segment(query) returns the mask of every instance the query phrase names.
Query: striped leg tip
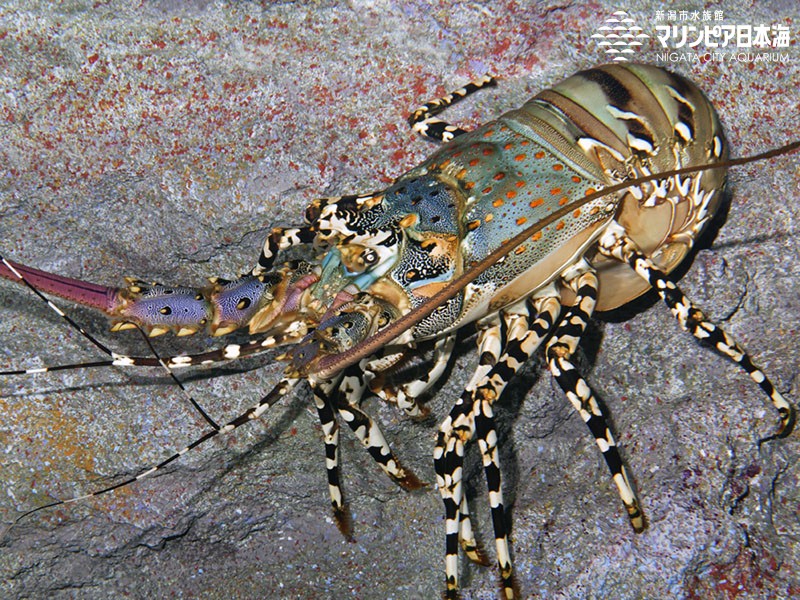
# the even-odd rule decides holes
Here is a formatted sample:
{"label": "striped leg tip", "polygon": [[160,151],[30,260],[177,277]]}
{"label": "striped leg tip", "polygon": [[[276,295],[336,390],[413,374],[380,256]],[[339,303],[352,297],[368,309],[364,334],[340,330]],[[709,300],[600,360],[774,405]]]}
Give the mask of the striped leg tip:
{"label": "striped leg tip", "polygon": [[796,422],[796,411],[794,407],[790,405],[778,408],[780,419],[780,423],[777,431],[773,434],[758,440],[758,445],[777,439],[787,438],[794,430]]}
{"label": "striped leg tip", "polygon": [[506,575],[501,574],[500,588],[501,596],[504,600],[514,600],[522,597],[521,596],[518,583],[513,573],[509,573]]}
{"label": "striped leg tip", "polygon": [[647,521],[638,506],[626,507],[631,525],[635,533],[641,533],[647,528]]}
{"label": "striped leg tip", "polygon": [[405,490],[412,491],[428,486],[428,484],[419,480],[417,476],[407,468],[403,467],[404,477],[396,479],[397,483]]}
{"label": "striped leg tip", "polygon": [[781,408],[780,411],[781,425],[776,437],[780,438],[784,438],[791,434],[796,423],[796,412],[793,406],[790,405],[786,408]]}
{"label": "striped leg tip", "polygon": [[483,566],[491,566],[491,560],[488,555],[481,546],[476,543],[468,543],[462,542],[462,548],[466,556],[474,563]]}
{"label": "striped leg tip", "polygon": [[352,517],[348,507],[346,505],[342,506],[335,506],[333,510],[334,514],[334,520],[340,532],[347,541],[352,543],[355,542],[353,535]]}

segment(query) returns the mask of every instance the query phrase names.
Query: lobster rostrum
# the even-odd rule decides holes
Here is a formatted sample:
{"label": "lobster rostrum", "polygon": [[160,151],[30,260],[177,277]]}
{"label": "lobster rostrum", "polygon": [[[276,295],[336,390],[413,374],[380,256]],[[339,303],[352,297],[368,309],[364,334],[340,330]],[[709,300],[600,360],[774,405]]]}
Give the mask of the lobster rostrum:
{"label": "lobster rostrum", "polygon": [[[266,240],[256,267],[233,282],[214,278],[206,288],[170,287],[130,280],[127,288],[109,288],[49,274],[3,259],[0,275],[106,312],[115,322],[114,329],[140,328],[151,336],[171,332],[185,336],[206,328],[213,335],[223,335],[245,326],[254,339],[200,355],[163,358],[120,356],[92,340],[112,357],[92,365],[162,365],[169,369],[244,356],[287,344],[285,377],[260,403],[222,427],[212,421],[209,433],[137,477],[89,495],[105,493],[150,474],[210,438],[257,418],[302,380],[309,381],[324,432],[330,496],[339,527],[346,536],[352,534],[339,482],[338,413],[386,473],[400,485],[413,490],[422,483],[400,464],[374,421],[359,406],[369,391],[419,417],[427,411],[416,401],[444,374],[459,328],[475,323],[480,362],[461,396],[439,428],[434,453],[437,486],[445,504],[447,598],[458,598],[458,547],[475,562],[486,563],[473,532],[462,480],[465,445],[476,437],[486,473],[503,598],[518,598],[508,545],[493,408],[510,379],[543,343],[548,368],[597,441],[635,532],[645,529],[644,517],[596,395],[571,360],[592,313],[622,306],[654,287],[683,328],[741,366],[768,396],[781,417],[776,436],[788,435],[794,423],[794,410],[731,337],[712,322],[668,279],[721,204],[728,150],[716,112],[700,91],[686,79],[653,66],[606,65],[578,73],[528,101],[525,105],[469,133],[436,118],[448,105],[495,81],[486,77],[416,110],[409,120],[415,131],[446,144],[437,152],[381,192],[313,201],[302,226],[274,229]],[[386,377],[413,355],[418,343],[433,340],[433,365],[423,378],[393,386]]]}

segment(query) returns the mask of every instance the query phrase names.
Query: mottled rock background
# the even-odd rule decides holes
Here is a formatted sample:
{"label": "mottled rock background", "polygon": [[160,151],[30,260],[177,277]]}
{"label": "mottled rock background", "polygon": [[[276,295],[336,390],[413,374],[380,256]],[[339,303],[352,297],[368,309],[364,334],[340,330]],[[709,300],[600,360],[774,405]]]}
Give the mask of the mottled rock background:
{"label": "mottled rock background", "polygon": [[[299,222],[302,207],[313,197],[377,189],[421,160],[433,147],[409,133],[404,120],[414,106],[489,71],[503,78],[498,89],[482,92],[447,116],[472,127],[579,69],[607,61],[591,36],[618,5],[611,2],[464,2],[380,1],[266,3],[163,2],[4,2],[0,15],[0,252],[30,265],[115,286],[126,275],[198,285],[209,275],[233,276],[251,265],[270,225]],[[346,489],[354,516],[356,543],[344,542],[330,518],[320,430],[305,391],[277,407],[262,422],[207,445],[159,476],[93,501],[41,512],[10,526],[24,510],[96,489],[147,467],[205,431],[202,422],[161,372],[107,370],[0,379],[1,463],[0,596],[7,598],[132,597],[434,599],[443,587],[443,523],[441,503],[433,487],[410,495],[388,481],[347,432],[343,432]],[[800,595],[798,436],[758,446],[776,425],[775,413],[744,374],[679,331],[667,310],[648,296],[629,310],[595,322],[582,346],[581,365],[605,401],[649,519],[649,530],[634,536],[593,441],[539,363],[531,365],[499,406],[506,496],[513,505],[513,550],[524,595],[551,598],[783,598]],[[733,171],[730,209],[685,269],[682,287],[747,347],[789,399],[799,401],[800,164],[796,155]],[[733,60],[670,64],[704,88],[721,113],[735,156],[769,149],[798,136],[800,107],[800,5],[794,0],[722,3],[725,24],[789,26],[792,44],[785,64]],[[23,289],[0,281],[0,368],[93,360],[99,354]],[[277,380],[281,366],[268,358],[187,375],[191,391],[218,421],[238,415]],[[430,458],[436,424],[414,424],[391,408],[368,403],[396,450],[424,480],[434,482]],[[475,361],[467,331],[457,363],[429,405],[438,419],[446,414]],[[111,335],[104,318],[73,308],[74,318],[121,352],[146,352],[136,334]],[[469,472],[473,510],[490,552],[491,529],[479,461],[472,451]],[[495,570],[462,565],[465,598],[495,598]],[[690,0],[675,7],[648,1],[636,4],[635,21],[653,36],[658,10],[704,8]],[[654,39],[639,59],[656,63]],[[215,343],[200,338],[186,342],[197,351]],[[183,346],[162,339],[161,352]]]}

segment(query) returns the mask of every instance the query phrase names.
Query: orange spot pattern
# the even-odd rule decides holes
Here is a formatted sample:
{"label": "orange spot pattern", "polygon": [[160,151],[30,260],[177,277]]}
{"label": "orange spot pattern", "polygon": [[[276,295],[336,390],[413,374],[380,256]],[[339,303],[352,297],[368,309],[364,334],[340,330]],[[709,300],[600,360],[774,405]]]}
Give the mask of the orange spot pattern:
{"label": "orange spot pattern", "polygon": [[[559,162],[554,154],[500,125],[481,132],[479,140],[456,142],[451,151],[440,154],[435,160],[443,161],[439,170],[447,166],[448,175],[458,180],[463,189],[476,189],[475,196],[470,196],[471,214],[465,218],[465,228],[471,232],[491,223],[491,235],[500,238],[534,223],[539,214],[569,205],[570,200],[594,192],[594,188],[585,192],[586,178],[572,170],[568,164]],[[531,248],[531,243],[543,240],[547,232],[562,232],[577,219],[586,218],[598,210],[589,207],[570,210],[569,214],[547,228],[531,234],[529,242],[513,251],[520,256]]]}

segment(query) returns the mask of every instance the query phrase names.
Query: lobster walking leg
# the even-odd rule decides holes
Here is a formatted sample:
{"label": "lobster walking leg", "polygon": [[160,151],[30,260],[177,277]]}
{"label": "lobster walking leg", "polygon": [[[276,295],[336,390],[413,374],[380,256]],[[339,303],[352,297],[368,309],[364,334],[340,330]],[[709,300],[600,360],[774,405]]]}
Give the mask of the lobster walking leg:
{"label": "lobster walking leg", "polygon": [[315,405],[317,409],[324,436],[328,485],[335,521],[341,533],[348,541],[352,541],[352,522],[344,498],[341,487],[339,449],[339,425],[329,396],[334,392],[338,381],[325,381],[312,386]]}
{"label": "lobster walking leg", "polygon": [[392,480],[405,489],[417,489],[423,485],[412,472],[402,467],[386,441],[379,428],[366,413],[356,406],[361,399],[366,388],[366,384],[356,369],[350,368],[342,377],[314,382],[311,385],[324,436],[329,491],[335,519],[337,526],[346,539],[352,540],[352,524],[341,488],[339,450],[339,426],[335,415],[338,412],[373,458]]}
{"label": "lobster walking leg", "polygon": [[359,408],[359,404],[367,387],[360,366],[354,366],[346,370],[339,388],[340,393],[336,400],[336,407],[344,420],[373,458],[390,478],[405,489],[412,490],[420,488],[423,484],[419,480],[414,473],[403,467],[390,447],[379,427],[368,414]]}
{"label": "lobster walking leg", "polygon": [[461,538],[469,557],[474,560],[480,559],[469,518],[468,510],[460,508],[466,504],[463,496],[462,469],[465,445],[471,437],[474,430],[474,411],[468,392],[474,389],[490,371],[500,355],[502,336],[501,327],[497,315],[492,315],[480,325],[477,342],[479,357],[479,363],[463,393],[452,408],[449,415],[440,426],[434,453],[434,464],[437,480],[437,485],[445,506],[446,552],[446,581],[448,598],[458,598],[458,548],[462,524],[466,524],[463,532],[468,534],[467,539]]}
{"label": "lobster walking leg", "polygon": [[472,526],[467,498],[462,498],[459,508],[459,539],[461,547],[468,558],[475,563],[484,566],[489,566],[491,562],[476,538]]}
{"label": "lobster walking leg", "polygon": [[496,80],[489,76],[484,76],[479,79],[475,80],[443,97],[431,101],[416,109],[408,119],[409,124],[415,132],[434,141],[447,142],[460,135],[465,134],[466,130],[449,124],[435,117],[448,107],[462,100],[476,91],[484,87],[491,87],[496,86]]}
{"label": "lobster walking leg", "polygon": [[[385,381],[383,376],[378,377],[371,382],[370,386],[372,391],[387,402],[395,403],[411,417],[419,418],[428,415],[428,409],[418,404],[417,399],[433,387],[442,376],[448,365],[455,344],[456,334],[450,334],[436,340],[434,347],[433,365],[423,376],[395,387]],[[365,370],[376,371],[381,369],[375,369],[370,363]]]}
{"label": "lobster walking leg", "polygon": [[388,476],[403,488],[411,490],[421,488],[422,484],[414,473],[403,467],[390,447],[379,427],[374,422],[371,417],[358,407],[367,386],[362,374],[357,367],[351,367],[343,375],[332,380],[311,381],[315,404],[317,408],[325,437],[326,457],[329,490],[337,526],[347,539],[351,539],[352,535],[350,519],[347,513],[340,484],[338,442],[339,434],[336,412],[342,417],[368,452]]}
{"label": "lobster walking leg", "polygon": [[[416,407],[416,399],[432,388],[442,376],[450,360],[456,339],[456,334],[451,334],[441,338],[437,339],[435,344],[434,351],[433,364],[428,372],[422,377],[402,385],[398,391],[398,405],[405,409],[406,403]],[[405,411],[412,416],[419,416],[414,414],[408,409]]]}
{"label": "lobster walking leg", "polygon": [[497,455],[497,436],[494,423],[492,405],[500,396],[508,383],[518,370],[539,347],[556,322],[561,307],[559,298],[555,296],[544,296],[533,301],[536,318],[531,324],[527,310],[522,307],[518,310],[504,315],[508,329],[506,346],[503,354],[480,386],[471,394],[476,408],[475,421],[475,431],[482,456],[487,483],[495,540],[498,564],[505,596],[509,599],[516,597],[516,587],[512,574],[512,566],[508,544],[505,513],[502,493],[500,465]]}
{"label": "lobster walking leg", "polygon": [[[476,433],[483,460],[489,494],[498,563],[505,597],[510,599],[516,597],[505,522],[505,513],[502,494],[500,465],[497,455],[497,438],[493,416],[492,405],[521,366],[536,350],[551,330],[560,312],[560,301],[557,295],[547,295],[533,300],[536,318],[531,324],[525,302],[505,311],[503,315],[507,330],[503,353],[475,384],[467,387],[450,416],[455,427],[439,438],[444,444],[437,443],[437,452],[442,451],[441,463],[446,470],[444,480],[451,479],[451,490],[460,487],[463,458],[463,445]],[[449,489],[439,486],[447,509],[451,513],[454,502],[459,501],[462,544],[469,557],[478,562],[481,558],[476,548],[471,549],[463,543],[471,532],[466,498],[449,498]],[[455,598],[457,587],[457,572],[447,573],[448,593]],[[446,563],[448,567],[456,562],[454,557]],[[456,545],[448,539],[448,550]],[[459,440],[453,445],[449,444],[449,439]]]}
{"label": "lobster walking leg", "polygon": [[275,227],[267,237],[264,243],[256,265],[251,271],[251,275],[258,276],[270,271],[274,266],[275,260],[280,253],[291,248],[312,243],[317,244],[325,241],[331,232],[324,227],[320,229],[318,220],[325,208],[334,207],[327,212],[332,210],[338,217],[346,221],[349,212],[358,211],[380,196],[381,192],[353,195],[347,195],[315,199],[307,207],[305,213],[306,224],[295,227]]}
{"label": "lobster walking leg", "polygon": [[587,263],[581,261],[572,275],[565,276],[565,281],[576,293],[576,300],[559,325],[547,345],[546,354],[549,367],[558,384],[593,434],[607,464],[629,517],[633,529],[640,533],[644,528],[644,519],[624,466],[604,415],[591,388],[570,360],[594,310],[596,304],[598,280],[595,272]]}
{"label": "lobster walking leg", "polygon": [[279,227],[275,227],[265,241],[258,260],[257,265],[250,273],[256,277],[272,269],[278,253],[292,247],[300,245],[312,243],[316,233],[312,227],[306,225],[299,227],[285,228]]}
{"label": "lobster walking leg", "polygon": [[703,312],[686,297],[681,290],[638,249],[633,241],[624,232],[620,226],[609,230],[609,234],[600,241],[599,248],[602,253],[627,263],[657,291],[678,321],[681,328],[689,332],[700,341],[709,345],[737,364],[757,383],[770,399],[779,413],[780,423],[778,430],[772,437],[785,437],[792,431],[795,421],[795,413],[793,408],[775,388],[764,372],[754,365],[749,355],[727,332],[707,319]]}

